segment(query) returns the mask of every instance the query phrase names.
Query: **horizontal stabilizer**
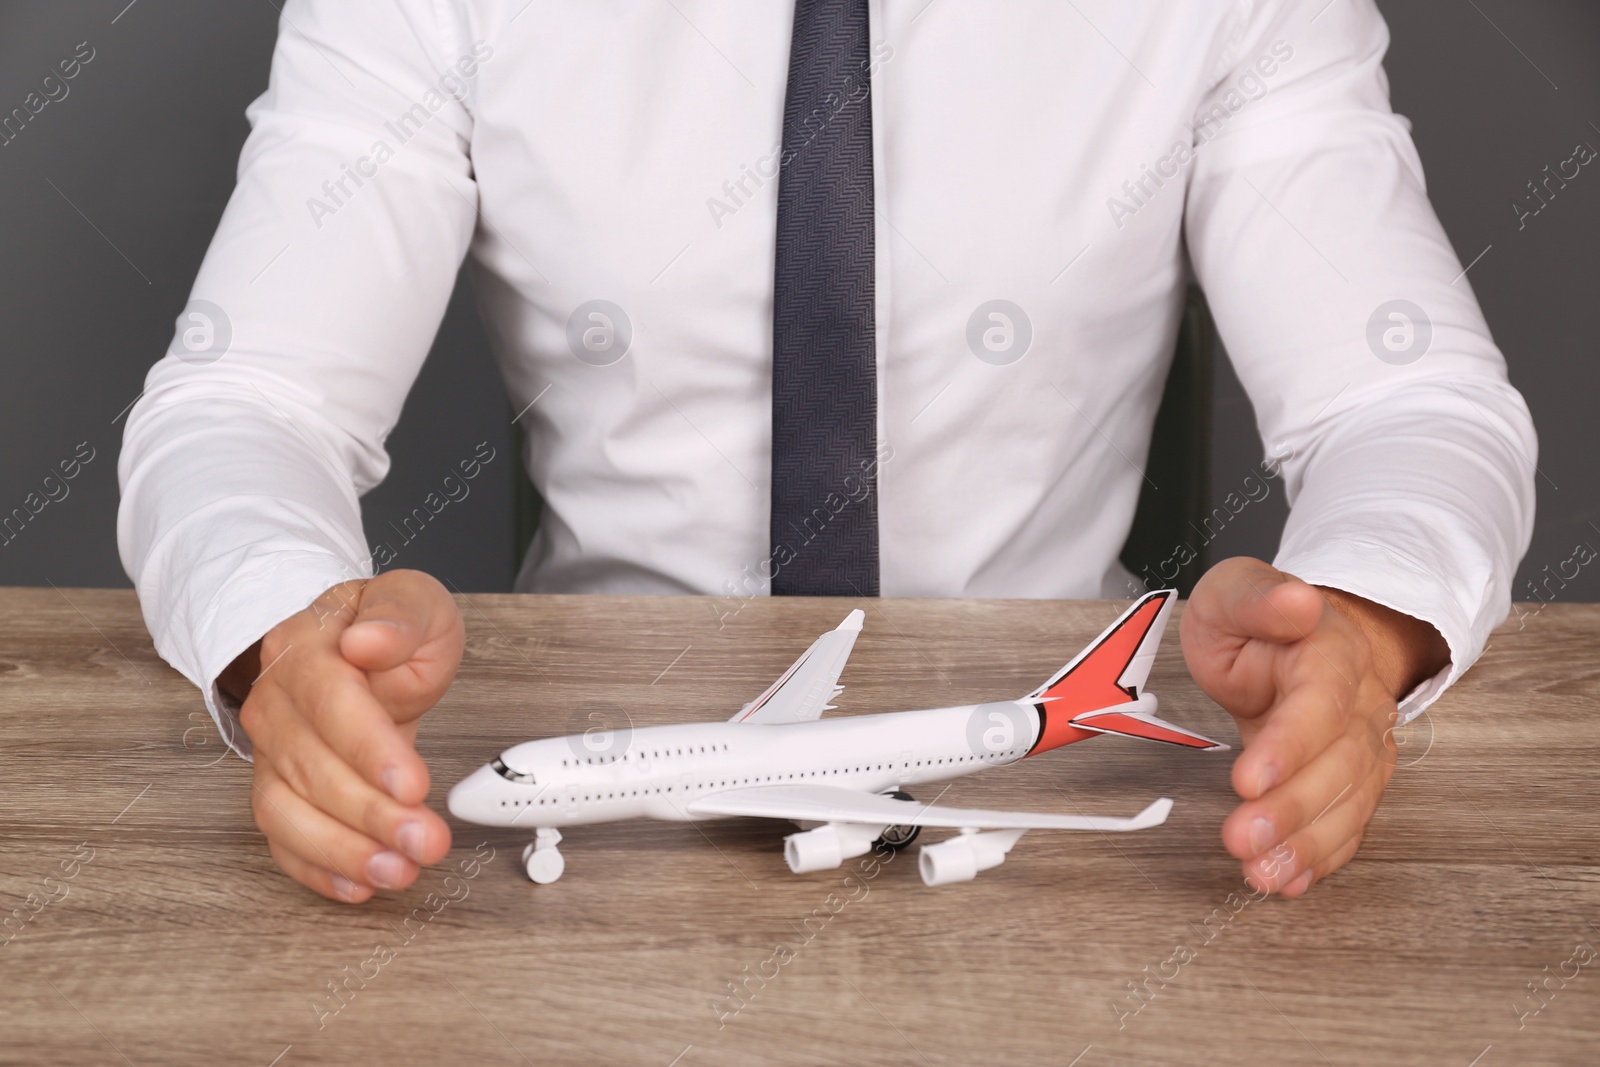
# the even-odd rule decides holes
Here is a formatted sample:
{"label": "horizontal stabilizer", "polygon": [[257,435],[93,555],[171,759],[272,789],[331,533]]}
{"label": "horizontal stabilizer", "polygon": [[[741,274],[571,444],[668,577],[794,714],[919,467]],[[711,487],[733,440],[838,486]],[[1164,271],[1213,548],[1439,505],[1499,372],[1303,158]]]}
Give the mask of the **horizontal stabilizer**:
{"label": "horizontal stabilizer", "polygon": [[[1124,707],[1086,713],[1071,720],[1074,727],[1150,740],[1208,751],[1228,750],[1230,746],[1165,721],[1146,711],[1138,703]],[[1147,693],[1144,700],[1151,699]]]}

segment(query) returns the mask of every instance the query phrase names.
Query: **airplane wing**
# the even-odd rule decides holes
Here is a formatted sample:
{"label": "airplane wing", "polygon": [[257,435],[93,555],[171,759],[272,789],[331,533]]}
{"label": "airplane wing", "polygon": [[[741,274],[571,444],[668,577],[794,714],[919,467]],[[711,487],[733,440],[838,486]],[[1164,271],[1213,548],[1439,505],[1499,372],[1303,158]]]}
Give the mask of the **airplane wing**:
{"label": "airplane wing", "polygon": [[1119,832],[1150,828],[1164,822],[1174,803],[1168,798],[1158,799],[1135,816],[1129,818],[953,808],[867,793],[838,786],[818,785],[753,786],[727,790],[699,797],[687,806],[689,814],[761,817],[799,821],[842,822],[887,826],[909,826],[988,829],[1056,829]]}
{"label": "airplane wing", "polygon": [[757,699],[745,705],[730,721],[766,724],[792,723],[816,720],[833,705],[827,703],[843,689],[837,682],[862,627],[865,612],[855,608],[837,628],[823,634]]}

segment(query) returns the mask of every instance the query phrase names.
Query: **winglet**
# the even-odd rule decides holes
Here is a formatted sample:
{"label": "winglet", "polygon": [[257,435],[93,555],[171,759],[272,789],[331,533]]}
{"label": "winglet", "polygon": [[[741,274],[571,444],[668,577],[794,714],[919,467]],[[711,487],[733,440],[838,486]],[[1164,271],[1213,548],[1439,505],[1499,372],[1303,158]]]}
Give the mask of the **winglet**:
{"label": "winglet", "polygon": [[1171,811],[1174,803],[1172,799],[1163,797],[1153,802],[1132,819],[1132,829],[1147,829],[1163,824]]}
{"label": "winglet", "polygon": [[858,608],[851,611],[835,630],[844,631],[862,631],[864,618],[864,611]]}

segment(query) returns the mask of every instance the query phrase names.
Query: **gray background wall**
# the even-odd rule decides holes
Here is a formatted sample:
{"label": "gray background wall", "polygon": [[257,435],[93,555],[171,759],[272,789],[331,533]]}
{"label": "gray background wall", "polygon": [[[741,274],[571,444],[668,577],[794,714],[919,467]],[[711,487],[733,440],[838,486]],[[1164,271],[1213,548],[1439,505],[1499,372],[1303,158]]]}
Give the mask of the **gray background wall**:
{"label": "gray background wall", "polygon": [[[0,515],[16,506],[85,441],[95,452],[63,499],[48,504],[0,554],[0,585],[127,586],[115,549],[116,463],[124,409],[138,395],[148,365],[161,354],[230,190],[237,153],[247,131],[242,110],[264,88],[279,12],[268,0],[51,0],[0,0],[0,114],[9,113],[79,41],[89,41],[96,58],[0,154],[0,350],[6,374],[0,394]],[[1600,289],[1600,169],[1588,168],[1521,230],[1511,205],[1543,168],[1569,158],[1579,140],[1600,147],[1600,5],[1588,0],[1379,0],[1395,39],[1387,62],[1396,109],[1412,118],[1434,202],[1464,264],[1483,254],[1469,276],[1540,429],[1539,523],[1516,588],[1523,599],[1583,541],[1600,548],[1600,468],[1593,415],[1600,378],[1594,311]],[[466,288],[461,285],[390,446],[391,478],[362,502],[369,534],[406,514],[441,478],[448,461],[487,439],[507,462],[491,463],[462,504],[445,510],[406,551],[405,564],[436,573],[466,591],[508,590],[513,576],[510,414]],[[1217,386],[1211,482],[1218,497],[1239,483],[1261,456],[1250,404],[1225,366]],[[1213,558],[1242,553],[1271,557],[1285,513],[1280,487],[1242,512],[1211,545]],[[1600,600],[1600,567],[1587,567],[1556,593],[1561,600]]]}

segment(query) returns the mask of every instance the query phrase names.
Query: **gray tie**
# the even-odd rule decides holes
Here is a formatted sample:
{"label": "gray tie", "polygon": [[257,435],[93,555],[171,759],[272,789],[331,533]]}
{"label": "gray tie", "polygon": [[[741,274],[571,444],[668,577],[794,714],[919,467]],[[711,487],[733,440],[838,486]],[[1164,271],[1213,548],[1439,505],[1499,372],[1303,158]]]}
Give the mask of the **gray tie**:
{"label": "gray tie", "polygon": [[878,595],[874,306],[873,152],[869,71],[870,54],[867,0],[797,0],[784,113],[775,256],[771,527],[773,595]]}

